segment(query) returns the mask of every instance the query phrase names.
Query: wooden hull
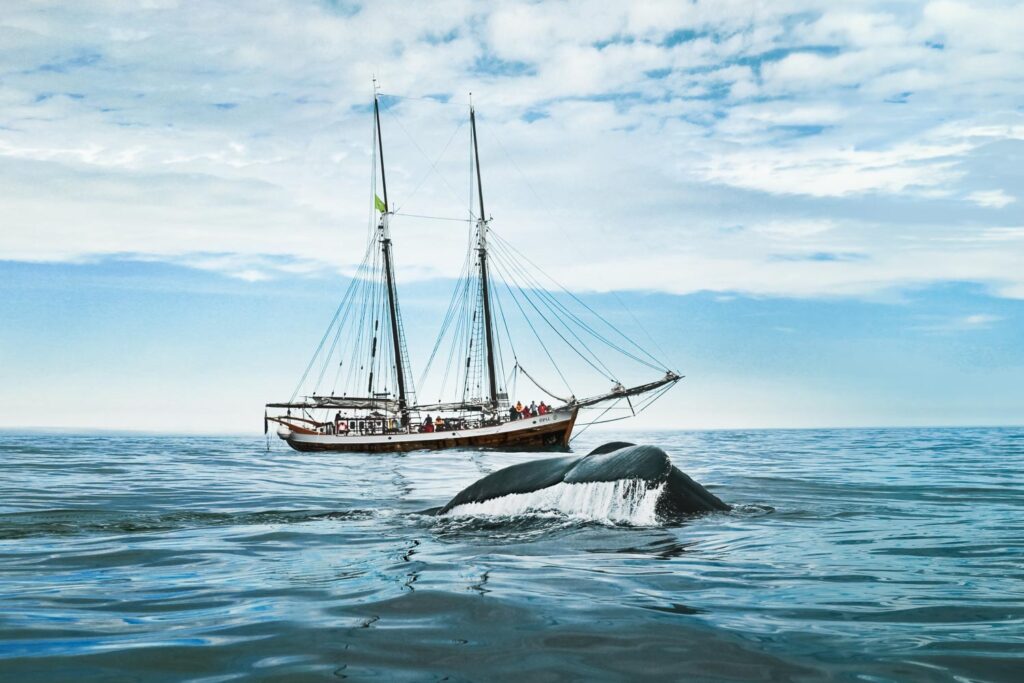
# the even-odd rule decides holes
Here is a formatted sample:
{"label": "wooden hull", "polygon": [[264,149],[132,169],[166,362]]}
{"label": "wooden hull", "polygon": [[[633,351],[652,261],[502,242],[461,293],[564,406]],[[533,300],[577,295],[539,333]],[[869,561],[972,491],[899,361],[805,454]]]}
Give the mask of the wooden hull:
{"label": "wooden hull", "polygon": [[292,432],[281,436],[293,449],[301,451],[365,452],[403,452],[417,450],[439,450],[457,448],[480,448],[531,451],[567,449],[577,414],[576,409],[503,424],[499,426],[460,431],[408,434],[361,436],[340,436]]}

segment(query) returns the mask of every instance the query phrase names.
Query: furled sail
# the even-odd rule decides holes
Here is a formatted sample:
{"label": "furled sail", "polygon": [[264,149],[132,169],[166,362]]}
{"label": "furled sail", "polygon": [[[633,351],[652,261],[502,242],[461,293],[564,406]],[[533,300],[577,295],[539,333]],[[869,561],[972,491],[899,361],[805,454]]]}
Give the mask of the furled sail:
{"label": "furled sail", "polygon": [[392,412],[397,412],[401,406],[396,399],[362,397],[323,397],[315,396],[305,398],[305,400],[289,402],[271,403],[266,404],[266,408],[275,408],[307,410],[325,409],[334,410],[342,409],[347,410],[378,410]]}

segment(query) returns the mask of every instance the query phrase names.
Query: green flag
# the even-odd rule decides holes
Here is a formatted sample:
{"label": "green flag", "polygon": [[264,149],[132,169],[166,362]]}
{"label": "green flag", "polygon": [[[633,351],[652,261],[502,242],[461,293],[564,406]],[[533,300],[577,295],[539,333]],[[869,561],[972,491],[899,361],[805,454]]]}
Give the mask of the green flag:
{"label": "green flag", "polygon": [[382,213],[387,213],[387,207],[385,203],[379,196],[375,195],[375,203],[376,209]]}

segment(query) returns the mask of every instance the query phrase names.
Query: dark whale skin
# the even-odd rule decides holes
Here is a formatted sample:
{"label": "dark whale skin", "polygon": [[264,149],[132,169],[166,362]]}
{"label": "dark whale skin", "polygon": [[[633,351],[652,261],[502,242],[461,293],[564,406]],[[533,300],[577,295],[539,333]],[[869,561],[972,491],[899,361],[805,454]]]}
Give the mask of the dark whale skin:
{"label": "dark whale skin", "polygon": [[656,511],[663,517],[669,517],[692,514],[700,512],[723,511],[729,511],[731,507],[676,467],[672,466],[669,474],[665,491],[659,500]]}
{"label": "dark whale skin", "polygon": [[657,504],[658,516],[669,517],[705,512],[730,510],[729,506],[697,482],[672,465],[668,455],[660,448],[623,442],[612,442],[602,445],[583,457],[567,456],[530,461],[501,469],[479,480],[459,493],[437,512],[442,515],[458,505],[485,501],[511,494],[534,492],[561,483],[583,483],[638,479],[645,481],[650,489],[665,483],[665,489]]}
{"label": "dark whale skin", "polygon": [[581,458],[577,462],[566,474],[563,481],[567,483],[582,483],[614,481],[624,479],[640,479],[656,486],[667,479],[672,466],[667,454],[657,447],[640,445],[630,445],[609,452],[591,453]]}
{"label": "dark whale skin", "polygon": [[627,447],[637,445],[631,442],[615,441],[612,442],[608,442],[592,450],[588,455],[594,455],[607,453]]}
{"label": "dark whale skin", "polygon": [[563,481],[565,475],[580,458],[571,456],[547,458],[514,465],[504,468],[482,478],[459,493],[440,509],[438,514],[442,514],[454,507],[465,503],[480,502],[510,494],[531,492],[552,486]]}

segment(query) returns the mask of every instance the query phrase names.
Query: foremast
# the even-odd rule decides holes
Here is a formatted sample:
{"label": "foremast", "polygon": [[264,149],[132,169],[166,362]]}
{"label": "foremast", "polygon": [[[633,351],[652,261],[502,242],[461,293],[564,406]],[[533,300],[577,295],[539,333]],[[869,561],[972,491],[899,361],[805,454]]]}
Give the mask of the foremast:
{"label": "foremast", "polygon": [[405,347],[398,305],[392,254],[392,245],[389,229],[390,206],[388,200],[380,119],[379,97],[374,93],[374,109],[378,152],[380,165],[383,200],[376,205],[381,214],[378,226],[378,237],[381,245],[387,292],[387,296],[397,388],[397,408],[402,417],[403,424],[408,424],[409,406],[405,373],[404,352]]}
{"label": "foremast", "polygon": [[477,222],[479,274],[480,279],[487,373],[488,377],[488,405],[492,411],[497,411],[499,405],[494,346],[493,325],[490,302],[490,287],[487,264],[487,240],[488,222],[485,212],[475,116],[475,109],[470,106],[470,119],[479,203],[479,214]]}

